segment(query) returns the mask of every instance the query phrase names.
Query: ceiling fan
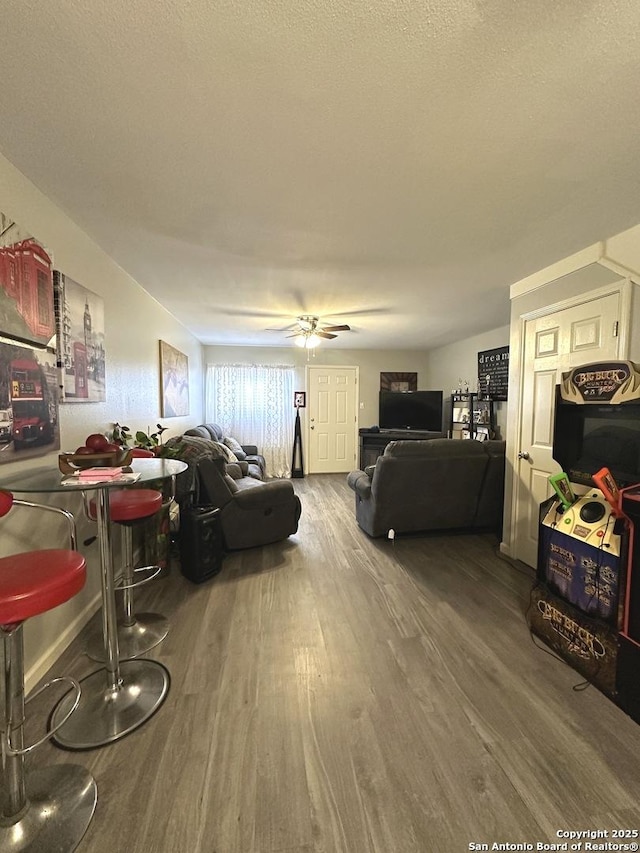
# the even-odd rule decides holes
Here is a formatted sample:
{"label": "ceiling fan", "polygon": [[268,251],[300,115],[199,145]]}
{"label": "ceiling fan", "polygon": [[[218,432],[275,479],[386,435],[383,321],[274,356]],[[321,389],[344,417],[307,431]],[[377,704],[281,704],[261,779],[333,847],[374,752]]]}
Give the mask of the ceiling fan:
{"label": "ceiling fan", "polygon": [[309,349],[318,345],[322,339],[330,340],[337,337],[337,332],[346,331],[350,331],[350,326],[345,324],[337,325],[325,325],[320,323],[320,319],[316,316],[312,315],[304,315],[297,318],[293,333],[287,336],[296,338],[295,343],[301,347]]}

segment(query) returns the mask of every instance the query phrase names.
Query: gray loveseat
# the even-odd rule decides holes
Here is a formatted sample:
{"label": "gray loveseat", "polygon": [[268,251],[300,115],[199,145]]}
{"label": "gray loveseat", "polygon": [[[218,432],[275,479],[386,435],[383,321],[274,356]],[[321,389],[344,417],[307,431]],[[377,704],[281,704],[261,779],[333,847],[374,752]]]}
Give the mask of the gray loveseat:
{"label": "gray loveseat", "polygon": [[187,436],[204,438],[226,446],[235,456],[240,463],[247,463],[239,465],[243,474],[263,481],[267,476],[265,459],[258,451],[257,445],[241,445],[232,437],[226,436],[223,429],[217,424],[206,423],[185,431],[184,435]]}
{"label": "gray loveseat", "polygon": [[504,492],[505,458],[505,441],[484,441],[443,439],[424,441],[395,441],[390,443],[376,463],[365,471],[353,471],[348,476],[348,483],[355,493],[356,519],[361,528],[372,537],[386,536],[391,528],[397,533],[460,528],[491,529],[501,533]]}

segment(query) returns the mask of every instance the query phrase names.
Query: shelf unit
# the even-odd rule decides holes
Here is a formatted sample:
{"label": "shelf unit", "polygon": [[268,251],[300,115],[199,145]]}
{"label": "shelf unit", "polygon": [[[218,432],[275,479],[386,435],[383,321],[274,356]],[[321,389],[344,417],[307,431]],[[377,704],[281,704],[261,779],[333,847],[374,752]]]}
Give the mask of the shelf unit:
{"label": "shelf unit", "polygon": [[473,392],[452,393],[451,402],[451,413],[449,437],[453,438],[482,440],[494,438],[496,432],[495,428],[494,407],[493,400]]}

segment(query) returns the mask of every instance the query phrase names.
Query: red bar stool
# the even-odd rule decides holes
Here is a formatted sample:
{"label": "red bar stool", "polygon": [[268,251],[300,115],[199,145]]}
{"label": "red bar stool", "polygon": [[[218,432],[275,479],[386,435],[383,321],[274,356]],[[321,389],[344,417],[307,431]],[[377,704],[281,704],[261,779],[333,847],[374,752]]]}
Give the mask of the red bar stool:
{"label": "red bar stool", "polygon": [[[69,600],[83,588],[86,577],[85,558],[75,550],[51,549],[17,554],[0,558],[0,633],[2,637],[3,676],[0,715],[2,766],[0,773],[0,851],[74,851],[81,840],[93,816],[97,799],[96,782],[84,767],[73,765],[57,765],[25,774],[24,766],[25,756],[56,733],[57,727],[29,746],[24,746],[24,727],[25,713],[23,624],[26,619],[46,612]],[[71,541],[75,548],[74,522],[70,513],[56,508],[14,499],[11,493],[0,490],[0,517],[6,516],[14,504],[57,512],[65,516],[70,523]],[[80,686],[74,678],[62,677],[53,679],[38,690],[36,696],[53,683],[67,681],[75,692],[75,700],[60,726],[70,717],[80,701]]]}
{"label": "red bar stool", "polygon": [[[158,613],[144,613],[138,614],[134,613],[133,589],[154,579],[162,572],[159,566],[134,567],[132,527],[156,514],[163,506],[162,493],[154,489],[133,489],[112,490],[109,501],[111,522],[121,526],[124,563],[121,582],[117,588],[123,592],[123,618],[118,621],[117,632],[119,655],[122,659],[134,658],[149,651],[161,642],[168,635],[169,623],[167,618]],[[105,661],[103,633],[90,636],[87,645],[87,655],[97,661]],[[137,448],[131,452],[138,457],[154,457],[153,453]],[[96,518],[95,498],[88,505],[89,514],[92,519]],[[135,581],[135,573],[149,573],[141,580]]]}

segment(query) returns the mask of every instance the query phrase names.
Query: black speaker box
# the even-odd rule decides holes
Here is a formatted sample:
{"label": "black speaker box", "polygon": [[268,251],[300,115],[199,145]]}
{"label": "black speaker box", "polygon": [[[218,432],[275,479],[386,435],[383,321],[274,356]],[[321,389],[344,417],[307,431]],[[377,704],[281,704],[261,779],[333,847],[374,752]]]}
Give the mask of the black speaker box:
{"label": "black speaker box", "polygon": [[209,506],[202,507],[188,507],[181,513],[180,528],[180,549],[181,571],[184,576],[194,583],[201,583],[217,574],[222,569],[223,553],[223,544],[219,518],[220,510]]}

